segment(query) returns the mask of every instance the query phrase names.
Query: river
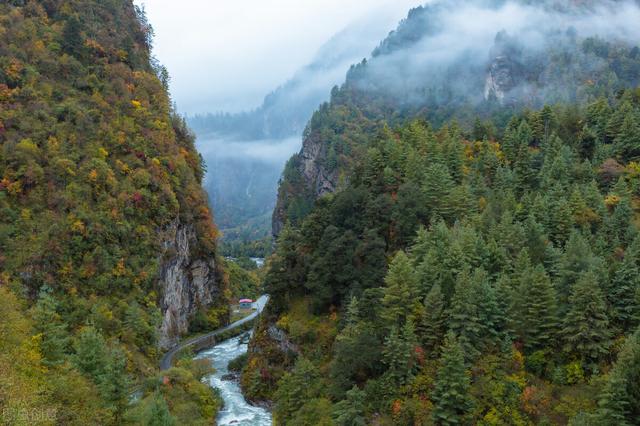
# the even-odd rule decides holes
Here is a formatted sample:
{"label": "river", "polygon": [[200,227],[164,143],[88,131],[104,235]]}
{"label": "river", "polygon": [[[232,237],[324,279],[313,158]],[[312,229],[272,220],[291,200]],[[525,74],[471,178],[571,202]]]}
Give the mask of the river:
{"label": "river", "polygon": [[211,360],[216,372],[206,379],[212,387],[217,388],[224,401],[224,408],[219,412],[217,420],[219,426],[229,425],[240,426],[272,426],[271,413],[263,408],[251,405],[245,399],[237,382],[232,380],[222,380],[223,376],[229,374],[228,367],[229,362],[247,351],[247,342],[250,332],[225,341],[199,354],[198,358]]}

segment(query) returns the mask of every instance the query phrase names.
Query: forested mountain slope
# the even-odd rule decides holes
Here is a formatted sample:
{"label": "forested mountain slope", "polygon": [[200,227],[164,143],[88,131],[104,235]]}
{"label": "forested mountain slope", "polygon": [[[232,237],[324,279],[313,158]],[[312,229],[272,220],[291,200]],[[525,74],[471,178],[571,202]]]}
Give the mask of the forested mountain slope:
{"label": "forested mountain slope", "polygon": [[640,49],[634,44],[640,37],[634,18],[640,18],[637,5],[630,2],[580,2],[578,7],[571,1],[549,2],[494,1],[462,1],[432,2],[409,13],[408,18],[375,49],[370,59],[352,67],[344,84],[332,91],[331,101],[320,107],[306,127],[301,152],[292,158],[286,168],[273,221],[273,231],[276,236],[287,220],[297,221],[307,213],[315,197],[336,190],[353,160],[362,154],[363,139],[379,130],[386,120],[393,125],[411,117],[421,117],[437,125],[454,118],[468,130],[476,120],[491,119],[503,127],[514,112],[527,108],[540,108],[546,103],[583,103],[601,96],[611,99],[623,88],[636,86],[640,81]]}
{"label": "forested mountain slope", "polygon": [[[128,0],[13,0],[0,3],[0,309],[2,316],[0,343],[0,424],[117,424],[171,418],[163,395],[171,393],[170,410],[179,420],[191,424],[213,420],[218,402],[208,388],[198,382],[203,372],[187,367],[170,372],[164,387],[154,378],[160,347],[167,347],[188,330],[191,319],[198,315],[213,324],[227,321],[226,283],[216,253],[216,232],[201,183],[203,173],[190,131],[171,108],[166,86],[166,71],[150,59],[151,30],[143,13]],[[129,405],[130,391],[139,390],[143,401]]]}
{"label": "forested mountain slope", "polygon": [[[640,107],[638,35],[624,18],[639,13],[636,4],[621,2],[479,2],[436,2],[414,11],[374,53],[372,60],[353,67],[344,86],[334,89],[331,102],[322,106],[307,126],[303,150],[288,163],[280,190],[280,208],[274,214],[274,232],[280,236],[265,283],[272,298],[268,312],[253,340],[242,383],[250,398],[274,400],[274,415],[279,424],[387,425],[514,424],[633,425],[640,416],[640,228]],[[501,16],[520,16],[536,28],[534,32],[503,31]],[[474,33],[473,44],[454,49],[447,24],[460,24],[456,31]],[[455,54],[435,60],[443,39]],[[599,35],[592,30],[600,16],[608,18]],[[481,15],[491,26],[465,19]]]}

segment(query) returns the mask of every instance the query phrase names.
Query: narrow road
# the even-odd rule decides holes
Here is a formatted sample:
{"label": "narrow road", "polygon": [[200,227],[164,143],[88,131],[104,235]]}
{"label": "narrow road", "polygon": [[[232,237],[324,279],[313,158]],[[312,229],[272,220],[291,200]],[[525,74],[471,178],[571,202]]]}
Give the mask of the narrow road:
{"label": "narrow road", "polygon": [[256,318],[263,310],[269,299],[269,295],[262,295],[253,305],[256,311],[244,318],[226,326],[204,335],[199,336],[188,339],[171,348],[161,359],[160,366],[161,371],[168,370],[172,365],[174,356],[183,349],[198,344],[198,343],[220,334],[238,327]]}

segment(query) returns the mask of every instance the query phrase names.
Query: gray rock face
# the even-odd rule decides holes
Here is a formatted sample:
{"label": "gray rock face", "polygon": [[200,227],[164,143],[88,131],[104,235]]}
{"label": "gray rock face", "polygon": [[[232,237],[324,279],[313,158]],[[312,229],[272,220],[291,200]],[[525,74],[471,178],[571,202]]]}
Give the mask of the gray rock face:
{"label": "gray rock face", "polygon": [[277,343],[279,350],[284,353],[292,352],[293,353],[299,353],[297,346],[290,341],[285,331],[272,324],[268,327],[267,331],[270,338]]}
{"label": "gray rock face", "polygon": [[[313,200],[326,194],[332,193],[336,191],[338,180],[338,174],[334,171],[329,171],[326,167],[326,144],[321,139],[310,137],[306,137],[303,142],[303,146],[300,152],[295,157],[296,167],[303,181],[304,188],[296,188],[298,193],[293,196],[299,196],[303,193],[309,195]],[[279,235],[284,225],[284,220],[286,213],[286,209],[292,195],[284,192],[281,185],[279,192],[277,204],[273,214],[272,225],[272,231],[275,238]]]}
{"label": "gray rock face", "polygon": [[324,166],[326,156],[324,143],[319,140],[314,140],[309,138],[303,142],[303,147],[300,153],[301,165],[301,171],[306,181],[311,184],[315,198],[335,191],[336,185],[335,180],[336,176],[328,171]]}
{"label": "gray rock face", "polygon": [[520,62],[521,58],[521,52],[516,41],[508,36],[503,30],[497,34],[494,45],[491,50],[490,55],[490,60],[485,85],[484,96],[487,101],[492,95],[501,103],[505,103],[508,99],[509,94],[522,82],[523,76],[522,66]]}
{"label": "gray rock face", "polygon": [[195,258],[192,253],[197,243],[197,235],[193,224],[184,224],[177,218],[163,233],[163,250],[160,263],[159,287],[161,292],[161,308],[163,319],[160,331],[159,346],[163,349],[168,349],[177,343],[180,337],[188,331],[189,319],[201,306],[209,306],[219,295],[220,287],[214,258]]}
{"label": "gray rock face", "polygon": [[493,95],[499,101],[503,103],[507,94],[517,85],[514,78],[514,65],[508,57],[504,56],[499,56],[494,59],[490,66],[485,85],[484,95],[487,100]]}

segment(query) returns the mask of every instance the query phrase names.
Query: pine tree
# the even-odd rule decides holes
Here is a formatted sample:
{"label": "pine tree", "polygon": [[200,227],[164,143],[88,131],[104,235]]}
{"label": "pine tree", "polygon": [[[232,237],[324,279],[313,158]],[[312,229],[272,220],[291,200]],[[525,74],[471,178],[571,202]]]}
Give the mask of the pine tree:
{"label": "pine tree", "polygon": [[156,393],[153,398],[149,412],[147,418],[144,422],[145,426],[172,426],[176,425],[176,420],[171,415],[168,407],[166,402],[164,398],[160,393]]}
{"label": "pine tree", "polygon": [[417,345],[414,326],[411,320],[407,320],[401,331],[394,327],[391,331],[390,335],[386,338],[383,354],[383,361],[387,367],[386,375],[392,385],[396,387],[406,384],[412,378],[416,368],[415,361],[414,351]]}
{"label": "pine tree", "polygon": [[476,269],[472,276],[466,271],[459,275],[455,293],[451,303],[451,308],[449,314],[449,330],[458,336],[458,340],[469,359],[474,359],[483,351],[497,341],[498,334],[504,327],[504,313],[499,312],[499,307],[495,299],[495,293],[489,284],[486,272],[481,269]]}
{"label": "pine tree", "polygon": [[434,163],[427,167],[423,180],[422,189],[424,193],[426,203],[432,218],[435,216],[444,217],[448,217],[449,211],[445,202],[446,198],[454,187],[454,182],[447,167],[444,164]]}
{"label": "pine tree", "polygon": [[640,328],[633,335],[629,336],[622,349],[599,398],[599,406],[596,417],[600,425],[607,425],[628,426],[637,425],[640,418]]}
{"label": "pine tree", "polygon": [[285,308],[289,299],[290,292],[294,292],[299,289],[300,285],[304,278],[304,264],[298,253],[298,245],[300,241],[300,234],[289,226],[285,226],[279,237],[276,252],[273,257],[271,268],[265,279],[265,291],[271,295],[270,308],[277,312]]}
{"label": "pine tree", "polygon": [[463,351],[457,339],[453,333],[449,333],[446,338],[433,392],[431,398],[434,404],[432,417],[435,424],[445,426],[470,424],[470,416],[473,406],[473,402],[470,395],[470,379],[466,370]]}
{"label": "pine tree", "polygon": [[92,326],[86,326],[81,331],[74,345],[75,351],[76,352],[73,358],[75,364],[80,371],[91,378],[97,384],[100,376],[104,373],[107,360],[107,352],[106,343],[102,335]]}
{"label": "pine tree", "polygon": [[558,281],[558,293],[561,302],[564,306],[567,301],[573,285],[578,279],[581,274],[594,269],[596,260],[588,243],[584,237],[579,232],[575,231],[571,233],[565,248],[565,252],[561,260],[559,267],[560,278]]}
{"label": "pine tree", "polygon": [[38,301],[35,307],[33,316],[36,329],[41,337],[41,349],[43,356],[43,364],[49,367],[59,365],[64,362],[65,355],[69,344],[69,337],[66,324],[62,320],[58,310],[58,303],[51,293],[51,289],[47,287],[43,287],[40,292]]}
{"label": "pine tree", "polygon": [[446,330],[446,316],[444,298],[438,283],[429,291],[425,299],[425,311],[420,324],[418,328],[421,342],[423,346],[427,351],[431,351],[433,355],[437,355],[437,350],[444,337]]}
{"label": "pine tree", "polygon": [[570,308],[563,322],[561,333],[564,343],[564,348],[567,353],[578,355],[589,361],[597,362],[608,354],[608,350],[612,342],[604,297],[593,273],[587,272],[581,276],[572,289],[572,293],[569,299]]}
{"label": "pine tree", "polygon": [[514,318],[515,322],[516,333],[523,342],[526,350],[530,352],[548,347],[553,342],[557,328],[557,318],[556,295],[553,285],[542,267],[539,265],[521,273],[516,302],[518,315]]}
{"label": "pine tree", "polygon": [[339,402],[334,406],[333,418],[338,426],[366,426],[365,411],[365,402],[366,394],[354,385],[353,388],[346,393],[346,399]]}
{"label": "pine tree", "polygon": [[640,290],[640,237],[636,237],[634,241],[626,250],[624,259],[618,266],[614,274],[608,294],[609,300],[613,308],[613,318],[623,331],[627,331],[636,328],[640,322],[640,300],[637,299],[637,295]]}
{"label": "pine tree", "polygon": [[615,152],[623,158],[628,160],[637,158],[640,154],[640,124],[635,111],[628,111],[625,115],[614,142],[614,146]]}
{"label": "pine tree", "polygon": [[297,361],[295,366],[291,372],[284,375],[278,384],[278,388],[275,395],[276,404],[274,410],[274,416],[278,423],[285,424],[310,400],[317,397],[319,393],[319,382],[320,374],[316,367],[307,359],[300,357]]}
{"label": "pine tree", "polygon": [[104,371],[98,378],[98,384],[102,397],[111,413],[116,424],[120,423],[124,412],[128,404],[129,394],[129,380],[126,370],[126,360],[124,354],[118,350],[113,350],[109,355]]}
{"label": "pine tree", "polygon": [[81,22],[77,16],[73,15],[68,18],[63,31],[62,47],[65,52],[71,55],[77,56],[82,53],[83,45],[83,41],[81,32],[82,30],[82,26]]}
{"label": "pine tree", "polygon": [[418,302],[417,297],[418,279],[410,260],[404,252],[400,251],[396,255],[391,263],[385,282],[384,294],[380,314],[381,319],[390,327],[396,326],[401,327],[407,319],[413,318]]}

